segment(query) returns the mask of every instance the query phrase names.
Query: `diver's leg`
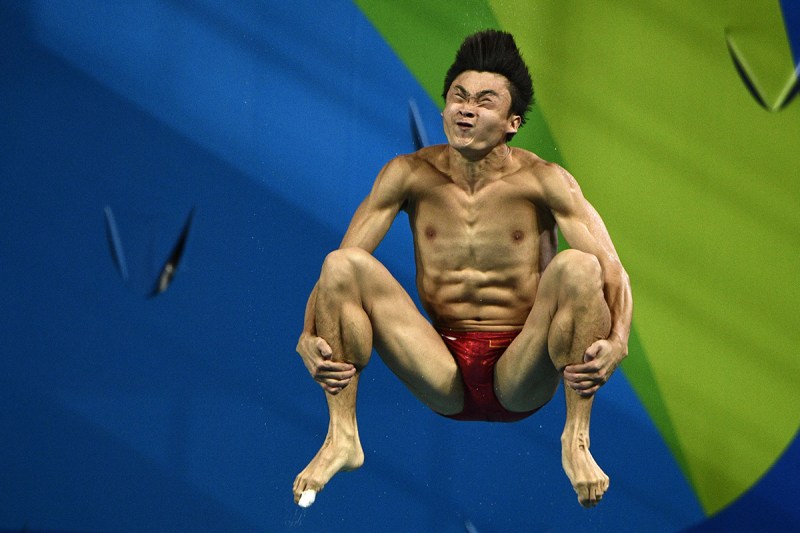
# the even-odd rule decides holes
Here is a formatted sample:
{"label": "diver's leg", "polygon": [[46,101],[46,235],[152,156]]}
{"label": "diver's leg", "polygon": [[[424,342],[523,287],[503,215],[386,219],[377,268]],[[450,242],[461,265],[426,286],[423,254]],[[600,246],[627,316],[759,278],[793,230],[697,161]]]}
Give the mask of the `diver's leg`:
{"label": "diver's leg", "polygon": [[[557,311],[552,321],[548,336],[549,351],[557,369],[562,372],[565,366],[584,362],[584,351],[597,340],[606,338],[610,330],[610,313],[604,298],[602,272],[598,261],[592,256],[582,254],[571,260],[568,269],[570,273],[564,278]],[[596,505],[608,489],[609,479],[597,464],[589,450],[590,442],[590,418],[594,395],[584,396],[565,384],[566,410],[566,421],[562,436],[562,465],[575,490],[582,505],[588,507]]]}
{"label": "diver's leg", "polygon": [[463,393],[457,367],[438,334],[419,312],[411,299],[402,287],[374,257],[361,249],[347,248],[331,253],[324,262],[317,291],[316,316],[317,335],[325,339],[331,348],[333,360],[351,362],[356,368],[356,374],[348,386],[335,395],[325,392],[330,418],[327,436],[320,450],[304,470],[296,478],[293,489],[296,502],[305,490],[320,491],[337,472],[358,468],[363,462],[364,456],[359,437],[356,416],[356,398],[359,377],[369,360],[374,341],[376,349],[386,364],[424,404],[444,414],[459,412],[463,404]]}
{"label": "diver's leg", "polygon": [[[557,381],[566,366],[584,362],[584,352],[594,342],[609,335],[610,315],[603,293],[602,272],[598,261],[594,256],[573,250],[567,250],[558,254],[546,269],[541,281],[534,306],[522,331],[498,362],[495,377],[495,388],[501,403],[509,410],[522,411],[538,408],[551,397],[557,385]],[[596,463],[589,450],[589,427],[593,396],[582,396],[569,386],[564,386],[567,408],[566,421],[562,436],[562,464],[583,506],[593,506],[599,502],[609,485],[609,479]]]}

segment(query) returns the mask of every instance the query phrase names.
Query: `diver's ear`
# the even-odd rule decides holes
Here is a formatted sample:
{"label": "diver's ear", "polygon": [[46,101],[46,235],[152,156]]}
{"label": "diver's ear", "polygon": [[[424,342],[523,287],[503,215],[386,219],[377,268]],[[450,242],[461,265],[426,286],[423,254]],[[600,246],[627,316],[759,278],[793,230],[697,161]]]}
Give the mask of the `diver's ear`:
{"label": "diver's ear", "polygon": [[521,124],[522,119],[519,115],[513,114],[509,116],[507,128],[505,134],[516,134]]}

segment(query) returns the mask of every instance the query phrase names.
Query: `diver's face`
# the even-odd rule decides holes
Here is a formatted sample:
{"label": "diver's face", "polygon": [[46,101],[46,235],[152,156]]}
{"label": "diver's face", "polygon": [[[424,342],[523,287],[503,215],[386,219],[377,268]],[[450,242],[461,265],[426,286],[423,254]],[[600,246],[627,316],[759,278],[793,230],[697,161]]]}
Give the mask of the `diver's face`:
{"label": "diver's face", "polygon": [[444,131],[450,145],[460,151],[487,152],[505,142],[507,134],[518,131],[521,119],[518,115],[510,114],[511,96],[508,87],[509,82],[504,76],[488,72],[466,71],[455,78],[446,95],[445,108],[442,114]]}

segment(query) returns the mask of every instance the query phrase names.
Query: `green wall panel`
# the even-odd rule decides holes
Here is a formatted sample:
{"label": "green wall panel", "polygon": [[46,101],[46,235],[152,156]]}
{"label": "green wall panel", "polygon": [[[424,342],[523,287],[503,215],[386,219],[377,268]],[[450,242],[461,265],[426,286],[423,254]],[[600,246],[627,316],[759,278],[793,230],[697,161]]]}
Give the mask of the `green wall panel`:
{"label": "green wall panel", "polygon": [[629,4],[584,1],[564,3],[553,0],[523,3],[491,2],[499,23],[516,35],[537,76],[541,109],[570,167],[607,222],[634,283],[636,327],[648,361],[626,363],[625,370],[695,488],[706,512],[712,515],[743,493],[772,465],[797,432],[800,401],[796,385],[800,372],[795,348],[800,342],[795,322],[800,313],[800,291],[795,280],[800,262],[800,191],[797,167],[800,109],[797,103],[773,114],[758,105],[739,78],[726,46],[734,41],[768,103],[778,100],[794,73],[778,3],[651,1]]}

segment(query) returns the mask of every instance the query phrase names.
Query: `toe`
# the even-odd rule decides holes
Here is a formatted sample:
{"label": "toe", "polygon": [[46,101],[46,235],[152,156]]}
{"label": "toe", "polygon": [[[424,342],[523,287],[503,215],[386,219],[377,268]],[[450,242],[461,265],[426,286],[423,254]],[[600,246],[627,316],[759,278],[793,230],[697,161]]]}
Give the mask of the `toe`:
{"label": "toe", "polygon": [[589,492],[589,494],[588,507],[592,507],[596,506],[599,501],[600,498],[595,487],[592,487]]}
{"label": "toe", "polygon": [[580,505],[586,508],[591,507],[591,500],[590,487],[585,483],[578,483],[575,488],[578,498]]}
{"label": "toe", "polygon": [[305,488],[304,489],[305,484],[298,481],[296,481],[294,486],[293,489],[293,493],[294,503],[298,503],[301,495]]}

